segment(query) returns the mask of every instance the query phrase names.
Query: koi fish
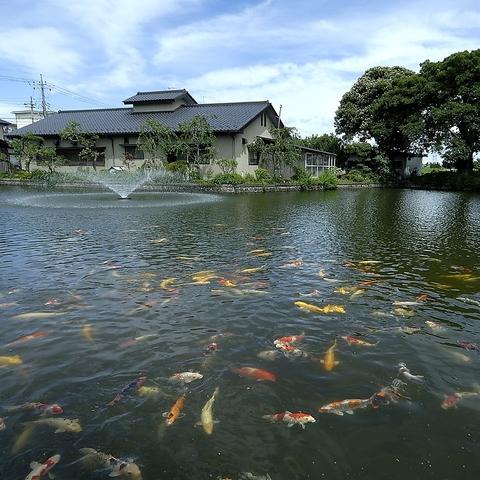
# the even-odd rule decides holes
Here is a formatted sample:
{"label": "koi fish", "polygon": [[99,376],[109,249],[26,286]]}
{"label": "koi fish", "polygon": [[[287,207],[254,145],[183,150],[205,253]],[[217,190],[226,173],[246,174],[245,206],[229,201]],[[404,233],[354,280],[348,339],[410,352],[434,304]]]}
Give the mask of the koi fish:
{"label": "koi fish", "polygon": [[86,465],[91,467],[102,467],[106,468],[110,471],[109,476],[112,477],[122,477],[134,480],[142,480],[141,472],[138,466],[129,459],[128,460],[117,458],[113,456],[96,450],[92,448],[83,448],[79,451],[84,455],[80,460]]}
{"label": "koi fish", "polygon": [[296,260],[294,260],[285,264],[280,267],[282,268],[297,268],[303,265],[303,261],[300,259]]}
{"label": "koi fish", "polygon": [[92,341],[93,339],[92,332],[93,334],[93,329],[91,324],[87,324],[82,327],[82,334],[86,341]]}
{"label": "koi fish", "polygon": [[403,307],[414,306],[420,305],[421,303],[417,301],[394,301],[393,304],[395,306]]}
{"label": "koi fish", "polygon": [[234,281],[223,278],[222,278],[218,280],[218,283],[222,286],[232,288],[237,286],[237,285]]}
{"label": "koi fish", "polygon": [[428,327],[432,329],[432,330],[441,331],[445,330],[445,327],[439,323],[432,321],[428,320],[424,322]]}
{"label": "koi fish", "polygon": [[282,422],[286,423],[289,428],[295,425],[299,425],[304,430],[307,423],[315,423],[316,421],[314,417],[307,413],[301,412],[294,412],[286,411],[271,415],[264,415],[262,418],[271,422]]}
{"label": "koi fish", "polygon": [[296,347],[289,344],[279,344],[275,346],[283,353],[285,357],[290,359],[295,358],[308,358],[309,356],[307,353],[300,349]]}
{"label": "koi fish", "polygon": [[211,342],[213,343],[210,343],[204,347],[204,354],[209,354],[218,351],[218,344],[215,342]]}
{"label": "koi fish", "polygon": [[69,432],[78,433],[82,431],[82,428],[79,422],[79,419],[75,419],[61,418],[55,417],[57,418],[48,418],[36,420],[34,421],[26,422],[25,425],[30,426],[34,426],[43,425],[51,427],[55,429],[54,433],[62,433]]}
{"label": "koi fish", "polygon": [[120,344],[120,347],[127,347],[135,345],[140,343],[141,342],[146,340],[158,336],[155,334],[146,334],[126,341]]}
{"label": "koi fish", "polygon": [[471,304],[476,306],[480,306],[480,301],[475,300],[467,297],[459,297],[456,299],[462,301],[465,303]]}
{"label": "koi fish", "polygon": [[42,415],[47,414],[59,414],[63,413],[63,409],[60,405],[56,404],[48,404],[37,402],[28,402],[30,403],[25,403],[21,405],[15,406],[9,406],[4,408],[8,412],[27,411],[27,410],[40,412]]}
{"label": "koi fish", "polygon": [[27,335],[23,336],[7,344],[6,343],[6,347],[10,347],[22,344],[28,342],[32,340],[46,337],[49,334],[39,331],[41,332],[37,332]]}
{"label": "koi fish", "polygon": [[341,416],[343,416],[345,413],[350,415],[354,414],[354,410],[358,409],[365,408],[370,404],[370,399],[347,399],[340,401],[336,401],[323,406],[317,410],[321,413],[329,413]]}
{"label": "koi fish", "polygon": [[40,312],[30,312],[16,315],[12,318],[20,320],[24,320],[43,319],[53,317],[64,315],[64,313],[62,312],[42,312],[38,311]]}
{"label": "koi fish", "polygon": [[391,313],[395,315],[405,317],[405,318],[409,318],[415,316],[416,314],[415,310],[411,308],[397,307],[392,310]]}
{"label": "koi fish", "polygon": [[43,463],[34,462],[36,461],[31,462],[30,467],[32,470],[28,476],[24,480],[39,480],[53,468],[57,464],[58,464],[61,458],[61,455],[57,454],[49,458]]}
{"label": "koi fish", "polygon": [[332,346],[325,352],[324,359],[321,360],[322,365],[323,364],[326,371],[331,371],[335,366],[339,364],[339,362],[335,360],[335,348],[337,343],[336,338]]}
{"label": "koi fish", "polygon": [[160,288],[165,290],[169,290],[172,288],[170,288],[175,282],[176,278],[174,277],[164,278],[160,283]]}
{"label": "koi fish", "polygon": [[467,350],[480,352],[480,345],[476,343],[464,342],[462,341],[461,343],[459,340],[458,345],[466,349]]}
{"label": "koi fish", "polygon": [[401,392],[401,387],[405,384],[399,380],[395,379],[390,386],[384,387],[378,392],[372,395],[369,400],[371,405],[373,409],[377,409],[383,406],[387,405],[391,403],[397,403],[401,399],[405,399],[409,400],[411,398],[404,396]]}
{"label": "koi fish", "polygon": [[293,302],[297,307],[308,311],[314,313],[345,313],[345,309],[343,306],[333,305],[326,305],[323,307],[319,307],[319,306],[300,301]]}
{"label": "koi fish", "polygon": [[318,296],[322,293],[319,290],[315,289],[314,289],[309,292],[304,294],[302,293],[298,294],[303,297],[309,297]]}
{"label": "koi fish", "polygon": [[160,244],[166,243],[167,242],[167,238],[164,237],[164,238],[155,239],[150,241],[150,243],[155,245]]}
{"label": "koi fish", "polygon": [[176,421],[180,416],[183,409],[186,398],[186,392],[179,397],[171,408],[168,412],[163,413],[163,415],[166,419],[166,425],[169,426],[176,422]]}
{"label": "koi fish", "polygon": [[214,423],[212,411],[214,402],[219,391],[218,386],[214,391],[213,395],[209,398],[202,409],[201,414],[200,424],[201,424],[206,434],[210,435],[213,433]]}
{"label": "koi fish", "polygon": [[428,300],[429,298],[430,297],[426,294],[422,294],[420,295],[416,298],[417,303],[418,302],[424,302]]}
{"label": "koi fish", "polygon": [[279,355],[279,352],[276,350],[265,350],[267,351],[262,351],[257,354],[257,357],[268,361],[273,361],[277,359]]}
{"label": "koi fish", "polygon": [[2,431],[6,429],[6,426],[5,422],[6,418],[9,418],[7,417],[0,417],[0,431]]}
{"label": "koi fish", "polygon": [[274,345],[278,348],[281,348],[282,345],[286,345],[302,341],[304,339],[304,335],[303,334],[301,335],[297,335],[280,337],[273,341]]}
{"label": "koi fish", "polygon": [[44,305],[59,305],[61,303],[58,299],[54,298],[51,298],[47,300]]}
{"label": "koi fish", "polygon": [[327,274],[325,272],[322,268],[320,271],[319,269],[318,276],[321,278],[325,278]]}
{"label": "koi fish", "polygon": [[19,355],[14,355],[12,356],[0,356],[0,366],[5,366],[18,365],[24,363]]}
{"label": "koi fish", "polygon": [[342,336],[341,338],[345,340],[348,344],[349,345],[357,345],[367,347],[372,347],[376,346],[379,342],[373,343],[371,343],[352,336]]}
{"label": "koi fish", "polygon": [[441,405],[441,408],[445,410],[452,408],[457,408],[457,404],[461,399],[475,396],[479,396],[480,394],[479,392],[456,392],[453,394],[444,396],[444,399]]}
{"label": "koi fish", "polygon": [[107,406],[113,406],[121,401],[125,396],[134,394],[138,389],[138,388],[142,386],[146,379],[146,376],[140,376],[123,387],[120,392],[111,401],[107,403]]}
{"label": "koi fish", "polygon": [[407,367],[405,363],[402,362],[398,364],[399,368],[398,373],[408,380],[415,383],[423,383],[424,379],[424,376],[415,375],[411,374],[410,370]]}
{"label": "koi fish", "polygon": [[173,396],[171,395],[166,393],[160,388],[158,387],[142,386],[137,389],[137,394],[142,397],[151,397],[149,398],[160,397],[170,398]]}
{"label": "koi fish", "polygon": [[251,268],[246,268],[241,270],[240,272],[243,273],[247,273],[247,274],[251,273],[255,273],[262,272],[264,269],[264,267],[249,267]]}
{"label": "koi fish", "polygon": [[475,276],[471,273],[467,273],[463,274],[459,274],[445,275],[444,278],[446,278],[457,281],[469,282],[473,282],[479,280],[480,278],[480,277],[476,276]]}
{"label": "koi fish", "polygon": [[257,381],[266,381],[275,382],[277,378],[276,375],[266,370],[252,367],[241,367],[232,369],[233,372],[241,376],[253,379]]}
{"label": "koi fish", "polygon": [[170,382],[179,383],[190,383],[196,380],[202,379],[203,375],[198,372],[194,372],[189,371],[185,372],[177,373],[170,377],[169,380]]}
{"label": "koi fish", "polygon": [[335,293],[339,293],[343,295],[349,295],[347,294],[356,295],[363,293],[364,293],[364,289],[357,287],[339,287],[334,290]]}
{"label": "koi fish", "polygon": [[367,280],[359,283],[359,287],[366,287],[371,286],[379,282],[376,280]]}
{"label": "koi fish", "polygon": [[236,335],[235,334],[230,332],[222,332],[224,333],[220,333],[212,335],[208,340],[211,342],[217,342],[218,340],[222,340]]}
{"label": "koi fish", "polygon": [[196,273],[192,275],[192,280],[194,284],[209,284],[211,279],[218,278],[218,274],[217,276],[214,271],[202,271]]}

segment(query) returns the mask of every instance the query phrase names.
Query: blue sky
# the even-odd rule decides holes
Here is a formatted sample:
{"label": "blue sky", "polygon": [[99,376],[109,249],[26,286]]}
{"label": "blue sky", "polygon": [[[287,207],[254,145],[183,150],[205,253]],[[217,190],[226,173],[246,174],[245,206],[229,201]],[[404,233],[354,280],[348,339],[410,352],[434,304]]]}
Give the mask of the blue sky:
{"label": "blue sky", "polygon": [[395,1],[359,0],[342,1],[302,0],[227,1],[213,0],[93,0],[72,1],[58,0],[0,0],[0,16],[2,20],[2,40],[0,44],[0,118],[12,119],[11,111],[21,109],[33,94],[39,101],[39,93],[30,82],[21,79],[38,79],[41,72],[48,83],[70,91],[61,93],[57,87],[48,92],[48,100],[53,110],[122,106],[121,101],[139,90],[157,90],[169,88],[186,88],[199,102],[244,101],[269,99],[276,109],[282,104],[282,117],[288,125],[297,127],[302,135],[333,131],[334,112],[342,95],[367,68],[378,65],[400,65],[414,69],[425,59],[439,60],[456,51],[480,48],[480,8],[478,0]]}

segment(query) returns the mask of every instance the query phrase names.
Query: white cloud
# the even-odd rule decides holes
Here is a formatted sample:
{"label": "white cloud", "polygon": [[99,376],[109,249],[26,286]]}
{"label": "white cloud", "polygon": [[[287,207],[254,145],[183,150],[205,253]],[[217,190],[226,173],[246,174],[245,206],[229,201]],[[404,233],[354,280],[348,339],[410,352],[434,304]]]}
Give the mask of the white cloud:
{"label": "white cloud", "polygon": [[33,73],[36,78],[39,72],[57,78],[64,78],[74,73],[81,64],[82,60],[81,56],[72,45],[67,35],[56,28],[50,27],[41,27],[37,28],[6,28],[2,30],[2,36],[11,40],[7,42],[0,42],[0,58],[25,67]]}

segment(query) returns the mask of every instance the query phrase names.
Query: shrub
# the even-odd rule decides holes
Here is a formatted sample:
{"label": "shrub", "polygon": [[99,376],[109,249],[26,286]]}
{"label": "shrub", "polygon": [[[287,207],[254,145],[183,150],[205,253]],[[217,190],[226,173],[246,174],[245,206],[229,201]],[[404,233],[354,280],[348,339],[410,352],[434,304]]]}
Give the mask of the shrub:
{"label": "shrub", "polygon": [[253,184],[257,183],[257,180],[254,174],[248,173],[243,176],[243,182],[247,184]]}
{"label": "shrub", "polygon": [[236,173],[222,173],[224,174],[219,174],[214,176],[211,181],[215,184],[227,184],[236,185],[241,184],[244,182],[244,178],[240,174]]}
{"label": "shrub", "polygon": [[177,161],[168,163],[165,164],[165,169],[170,172],[175,173],[180,173],[183,175],[187,174],[188,170],[188,164],[186,161],[178,160]]}
{"label": "shrub", "polygon": [[263,184],[271,183],[273,179],[272,176],[268,170],[262,168],[258,168],[255,172],[255,177],[257,182]]}
{"label": "shrub", "polygon": [[234,174],[236,171],[238,164],[238,162],[234,159],[220,159],[215,162],[219,167],[223,175],[224,174]]}
{"label": "shrub", "polygon": [[480,174],[477,172],[463,172],[461,173],[449,171],[440,171],[438,172],[434,172],[414,177],[410,177],[410,181],[413,185],[422,186],[428,188],[435,188],[451,190],[469,190],[480,191]]}
{"label": "shrub", "polygon": [[338,182],[336,174],[331,170],[325,170],[317,179],[318,184],[322,186],[325,190],[333,190],[337,189],[338,185]]}

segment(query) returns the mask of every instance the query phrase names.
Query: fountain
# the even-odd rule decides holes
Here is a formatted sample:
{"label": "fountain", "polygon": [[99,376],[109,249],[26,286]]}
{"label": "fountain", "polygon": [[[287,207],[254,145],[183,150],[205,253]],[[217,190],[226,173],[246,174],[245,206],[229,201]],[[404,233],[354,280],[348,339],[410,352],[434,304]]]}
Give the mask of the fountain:
{"label": "fountain", "polygon": [[118,195],[120,200],[125,200],[130,199],[131,194],[146,184],[155,180],[161,178],[163,185],[175,183],[180,183],[183,179],[177,174],[168,172],[163,168],[139,170],[134,172],[124,171],[118,171],[86,172],[78,175],[81,179],[90,183],[100,184]]}

